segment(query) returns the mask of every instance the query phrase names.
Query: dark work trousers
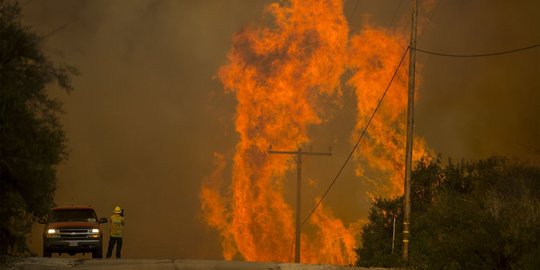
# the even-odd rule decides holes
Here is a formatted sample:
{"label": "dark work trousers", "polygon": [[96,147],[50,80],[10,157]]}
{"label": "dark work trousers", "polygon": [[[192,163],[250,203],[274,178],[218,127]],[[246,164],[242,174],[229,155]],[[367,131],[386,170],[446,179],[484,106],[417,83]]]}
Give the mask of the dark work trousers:
{"label": "dark work trousers", "polygon": [[106,258],[110,258],[111,257],[113,248],[116,243],[116,258],[121,258],[121,252],[123,241],[121,237],[110,237],[107,251]]}

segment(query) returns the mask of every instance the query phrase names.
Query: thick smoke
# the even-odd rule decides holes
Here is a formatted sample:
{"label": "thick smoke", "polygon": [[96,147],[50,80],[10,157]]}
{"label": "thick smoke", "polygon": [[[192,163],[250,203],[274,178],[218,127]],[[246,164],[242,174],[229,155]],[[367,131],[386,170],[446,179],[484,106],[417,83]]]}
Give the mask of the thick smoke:
{"label": "thick smoke", "polygon": [[[222,258],[219,236],[205,225],[200,216],[199,191],[202,181],[213,172],[214,151],[225,153],[225,159],[230,159],[237,139],[233,121],[235,104],[234,97],[223,93],[223,87],[215,78],[219,67],[225,64],[232,36],[248,23],[258,19],[267,1],[111,1],[31,0],[22,2],[25,21],[45,37],[44,48],[53,59],[78,66],[82,74],[74,80],[75,91],[68,96],[50,90],[65,102],[63,122],[69,139],[70,159],[60,166],[56,203],[94,204],[100,216],[109,216],[113,207],[118,204],[126,208],[125,258]],[[484,157],[494,154],[508,154],[540,163],[540,48],[518,53],[488,58],[446,58],[418,54],[421,70],[416,113],[416,132],[435,151],[455,159]],[[434,0],[433,13],[423,22],[418,48],[451,53],[483,53],[520,47],[540,42],[540,2],[533,0],[522,1],[484,0]],[[305,161],[305,179],[313,179],[305,190],[305,212],[310,210],[312,199],[320,195],[341,164],[350,148],[350,137],[355,124],[355,101],[345,103],[330,109],[331,119],[310,131],[315,151],[333,146],[333,156],[324,161],[313,159]],[[410,6],[406,0],[346,0],[343,6],[353,35],[366,23],[407,32]],[[365,187],[355,176],[351,165],[334,187],[324,203],[333,207],[335,216],[351,221],[367,216],[368,202],[364,196]],[[285,199],[294,202],[294,177],[291,173]],[[36,226],[31,247],[40,253],[40,227]],[[343,100],[356,99],[349,88],[343,87]]]}
{"label": "thick smoke", "polygon": [[[54,60],[76,65],[82,74],[74,80],[75,91],[68,96],[57,94],[64,103],[65,114],[63,121],[69,140],[70,158],[59,167],[59,178],[56,199],[57,204],[91,204],[97,208],[98,215],[109,217],[115,204],[126,208],[125,258],[221,258],[219,238],[205,226],[199,214],[198,194],[201,182],[212,169],[213,151],[225,151],[233,144],[236,136],[231,122],[233,111],[233,98],[223,94],[221,85],[214,78],[220,65],[225,62],[231,36],[246,22],[254,19],[260,12],[264,2],[225,1],[67,1],[22,1],[25,21],[45,37],[44,49]],[[37,253],[41,253],[40,226],[36,226],[32,245]]]}

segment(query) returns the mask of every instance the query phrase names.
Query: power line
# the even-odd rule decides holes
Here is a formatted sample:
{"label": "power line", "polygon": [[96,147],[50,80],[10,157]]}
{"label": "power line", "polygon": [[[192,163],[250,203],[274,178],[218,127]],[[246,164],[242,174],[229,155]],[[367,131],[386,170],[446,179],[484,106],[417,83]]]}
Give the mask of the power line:
{"label": "power line", "polygon": [[[391,20],[390,21],[387,27],[388,29],[392,28],[392,26],[401,8],[403,1],[404,0],[399,0],[398,5],[395,10]],[[356,0],[355,4],[349,16],[351,21],[355,14],[355,12],[357,8],[360,1],[358,0]]]}
{"label": "power line", "polygon": [[322,202],[333,186],[349,161],[353,154],[356,150],[360,142],[364,136],[374,117],[377,112],[391,85],[393,81],[409,50],[408,46],[403,54],[399,63],[394,72],[392,77],[387,86],[383,94],[379,100],[377,105],[370,118],[363,130],[359,138],[349,154],[346,159],[344,163],[336,175],[331,183],[322,196],[316,204],[313,209],[310,213],[304,220],[301,225],[303,226],[310,218],[314,214],[316,210]]}
{"label": "power line", "polygon": [[501,55],[514,53],[531,49],[538,47],[540,47],[540,43],[536,44],[535,44],[520,48],[503,51],[489,53],[475,54],[453,54],[437,52],[430,51],[417,48],[415,48],[415,50],[421,52],[432,55],[447,57],[468,58],[481,57],[485,57]]}
{"label": "power line", "polygon": [[353,16],[354,18],[355,12],[356,10],[360,1],[358,0],[356,0],[356,2],[353,9],[352,10],[349,17],[351,17],[351,21]]}
{"label": "power line", "polygon": [[47,33],[42,36],[42,38],[47,38],[63,30],[67,27],[68,23],[64,24]]}
{"label": "power line", "polygon": [[441,4],[443,1],[444,0],[439,0],[436,5],[433,9],[431,15],[429,17],[430,20],[432,20],[435,14],[439,8]]}
{"label": "power line", "polygon": [[301,236],[301,228],[302,224],[300,223],[301,217],[301,187],[302,157],[305,155],[331,156],[331,152],[319,152],[305,151],[300,147],[295,151],[280,151],[272,150],[271,146],[267,153],[273,154],[296,155],[297,160],[297,185],[296,208],[296,219],[295,242],[295,263],[300,263],[301,259],[301,254],[300,250],[301,242],[300,240]]}
{"label": "power line", "polygon": [[387,28],[390,29],[391,29],[398,14],[403,2],[403,0],[399,0],[398,6],[397,7],[395,11],[394,10],[394,14]]}

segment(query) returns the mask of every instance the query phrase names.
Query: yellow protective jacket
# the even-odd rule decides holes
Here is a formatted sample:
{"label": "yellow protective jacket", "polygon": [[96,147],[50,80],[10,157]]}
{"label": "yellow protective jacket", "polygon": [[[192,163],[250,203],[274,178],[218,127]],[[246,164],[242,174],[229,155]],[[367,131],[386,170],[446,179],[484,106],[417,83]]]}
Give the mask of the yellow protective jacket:
{"label": "yellow protective jacket", "polygon": [[111,225],[110,229],[110,236],[113,237],[117,237],[121,238],[122,237],[124,221],[124,217],[123,217],[119,214],[115,214],[111,216],[110,221]]}

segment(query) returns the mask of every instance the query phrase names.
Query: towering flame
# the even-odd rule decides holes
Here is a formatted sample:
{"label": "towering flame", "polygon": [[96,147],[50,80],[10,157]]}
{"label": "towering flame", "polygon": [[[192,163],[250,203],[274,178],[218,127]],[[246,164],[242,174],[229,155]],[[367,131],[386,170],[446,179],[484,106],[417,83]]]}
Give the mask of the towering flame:
{"label": "towering flame", "polygon": [[[290,0],[269,4],[264,11],[272,19],[272,24],[247,27],[233,37],[233,48],[228,53],[228,64],[219,70],[219,77],[226,90],[236,95],[237,103],[235,125],[240,138],[233,157],[230,190],[225,189],[225,170],[227,163],[224,155],[216,154],[216,170],[204,182],[200,194],[202,210],[207,223],[220,232],[224,259],[244,259],[248,261],[288,261],[292,259],[291,247],[294,237],[294,210],[284,199],[284,184],[286,173],[294,168],[293,160],[280,155],[269,155],[267,151],[270,145],[278,149],[294,149],[299,145],[309,142],[308,127],[322,123],[324,119],[319,104],[326,98],[340,96],[341,76],[347,68],[355,73],[347,83],[356,90],[358,98],[358,118],[356,132],[366,123],[365,119],[371,114],[403,51],[405,42],[404,38],[392,36],[382,30],[369,28],[349,39],[349,28],[343,13],[342,0]],[[386,173],[390,181],[381,184],[381,192],[394,195],[399,192],[402,171],[404,122],[400,120],[404,113],[406,91],[402,92],[406,79],[403,70],[398,77],[395,91],[391,91],[379,116],[370,128],[368,143],[364,143],[357,157],[361,164]],[[313,234],[302,233],[302,263],[354,264],[356,258],[354,250],[357,246],[358,223],[346,224],[334,215],[328,207],[321,205],[309,221]],[[424,148],[416,143],[417,154]]]}
{"label": "towering flame", "polygon": [[[377,195],[395,196],[403,193],[404,174],[406,119],[408,75],[408,70],[406,65],[400,68],[377,114],[373,119],[367,132],[367,136],[359,148],[360,149],[356,156],[360,161],[356,171],[356,176],[364,176],[364,167],[374,169],[387,175],[388,181],[378,182],[372,181],[374,190],[369,193]],[[356,91],[358,113],[353,139],[358,138],[376,107],[380,98],[402,57],[406,50],[407,40],[398,33],[366,26],[358,35],[352,37],[349,48],[350,58],[348,66],[355,73],[348,82]],[[416,137],[413,146],[413,159],[417,160],[427,154],[425,143],[422,138]]]}

